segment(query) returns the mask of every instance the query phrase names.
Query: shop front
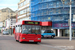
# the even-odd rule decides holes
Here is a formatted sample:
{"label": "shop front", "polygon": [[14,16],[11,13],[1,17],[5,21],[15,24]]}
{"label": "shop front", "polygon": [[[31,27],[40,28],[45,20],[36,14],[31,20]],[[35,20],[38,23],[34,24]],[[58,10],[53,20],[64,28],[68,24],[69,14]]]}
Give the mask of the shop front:
{"label": "shop front", "polygon": [[[70,33],[69,35],[69,27],[68,22],[52,22],[52,27],[54,30],[56,34],[56,36],[61,37],[69,37]],[[72,24],[72,37],[75,37],[75,23],[73,21]]]}
{"label": "shop front", "polygon": [[[64,37],[69,37],[69,29],[63,29],[62,32],[63,32],[62,35]],[[75,29],[72,29],[72,37],[75,37]]]}
{"label": "shop front", "polygon": [[46,29],[51,30],[52,28],[52,22],[42,22],[41,27],[41,31],[43,29],[44,30],[48,30]]}

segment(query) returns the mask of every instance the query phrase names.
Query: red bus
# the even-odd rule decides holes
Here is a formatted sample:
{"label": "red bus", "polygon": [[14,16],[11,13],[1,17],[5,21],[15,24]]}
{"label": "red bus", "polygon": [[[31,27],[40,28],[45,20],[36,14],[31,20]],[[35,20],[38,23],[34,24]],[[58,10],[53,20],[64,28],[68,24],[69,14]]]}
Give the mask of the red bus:
{"label": "red bus", "polygon": [[20,43],[23,42],[35,42],[36,43],[41,42],[41,22],[39,21],[23,21],[21,22],[17,22],[15,28],[15,37],[16,41],[19,41]]}

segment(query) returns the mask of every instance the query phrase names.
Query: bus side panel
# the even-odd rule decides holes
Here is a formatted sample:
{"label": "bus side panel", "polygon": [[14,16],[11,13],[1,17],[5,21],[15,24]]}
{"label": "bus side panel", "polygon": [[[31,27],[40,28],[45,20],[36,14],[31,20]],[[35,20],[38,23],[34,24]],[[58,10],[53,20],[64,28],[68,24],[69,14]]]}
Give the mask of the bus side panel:
{"label": "bus side panel", "polygon": [[18,36],[18,40],[21,40],[21,33],[19,33]]}
{"label": "bus side panel", "polygon": [[15,33],[15,39],[18,40],[19,40],[19,33]]}

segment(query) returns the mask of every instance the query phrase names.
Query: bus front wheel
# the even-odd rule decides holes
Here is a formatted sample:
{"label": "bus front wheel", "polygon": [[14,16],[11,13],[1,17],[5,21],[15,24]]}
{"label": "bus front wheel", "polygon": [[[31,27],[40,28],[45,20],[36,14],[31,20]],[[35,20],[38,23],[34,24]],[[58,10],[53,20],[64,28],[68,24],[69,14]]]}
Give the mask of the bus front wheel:
{"label": "bus front wheel", "polygon": [[19,39],[19,43],[23,43],[20,41]]}
{"label": "bus front wheel", "polygon": [[15,35],[16,42],[17,41],[18,43],[18,41]]}
{"label": "bus front wheel", "polygon": [[15,41],[18,42],[18,40]]}
{"label": "bus front wheel", "polygon": [[23,43],[20,41],[20,37],[18,41],[20,42],[18,43]]}

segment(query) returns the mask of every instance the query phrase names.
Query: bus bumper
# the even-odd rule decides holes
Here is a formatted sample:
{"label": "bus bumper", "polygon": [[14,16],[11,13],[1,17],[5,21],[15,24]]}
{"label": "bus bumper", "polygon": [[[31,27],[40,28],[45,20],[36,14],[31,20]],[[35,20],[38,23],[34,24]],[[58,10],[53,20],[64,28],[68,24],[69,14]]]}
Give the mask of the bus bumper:
{"label": "bus bumper", "polygon": [[20,40],[20,42],[41,42],[41,40],[22,40],[24,39]]}

